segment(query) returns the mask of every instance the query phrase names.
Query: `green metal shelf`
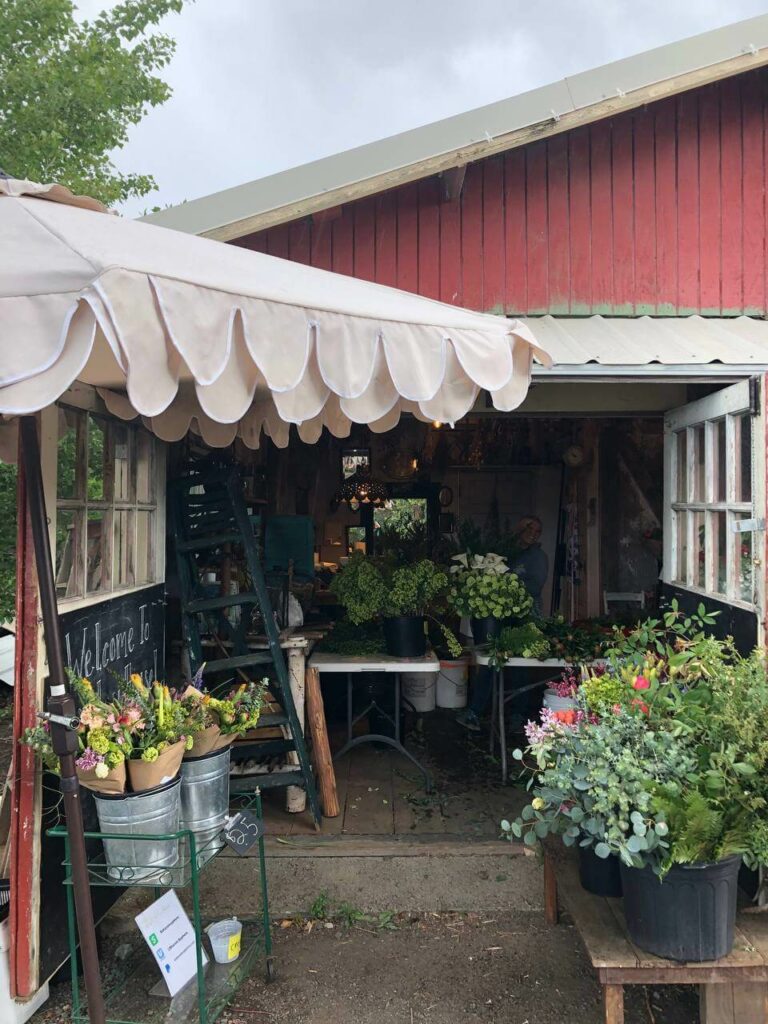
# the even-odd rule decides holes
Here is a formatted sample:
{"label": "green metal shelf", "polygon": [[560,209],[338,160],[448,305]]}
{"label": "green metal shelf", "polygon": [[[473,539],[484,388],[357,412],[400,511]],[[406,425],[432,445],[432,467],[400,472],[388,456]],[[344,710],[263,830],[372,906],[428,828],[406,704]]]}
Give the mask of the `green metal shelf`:
{"label": "green metal shelf", "polygon": [[[179,840],[179,858],[175,865],[157,868],[152,864],[126,866],[107,864],[103,850],[87,863],[90,886],[152,889],[159,895],[161,889],[190,889],[192,898],[192,922],[196,937],[197,955],[197,977],[171,1000],[152,955],[138,932],[125,959],[103,982],[108,1024],[214,1024],[262,954],[265,959],[267,982],[274,978],[263,834],[259,836],[258,845],[262,905],[260,918],[243,921],[242,950],[237,960],[227,965],[216,964],[208,948],[209,964],[203,965],[203,925],[199,887],[200,874],[226,846],[220,834],[198,845],[194,832],[183,830],[163,835],[133,835],[131,840],[154,843],[164,840]],[[88,1024],[87,1004],[81,989],[77,965],[77,936],[69,839],[65,827],[55,826],[48,833],[64,841],[64,861],[72,990],[72,1024]],[[86,839],[127,839],[125,835],[88,831]],[[261,797],[258,789],[247,806],[262,819]]]}

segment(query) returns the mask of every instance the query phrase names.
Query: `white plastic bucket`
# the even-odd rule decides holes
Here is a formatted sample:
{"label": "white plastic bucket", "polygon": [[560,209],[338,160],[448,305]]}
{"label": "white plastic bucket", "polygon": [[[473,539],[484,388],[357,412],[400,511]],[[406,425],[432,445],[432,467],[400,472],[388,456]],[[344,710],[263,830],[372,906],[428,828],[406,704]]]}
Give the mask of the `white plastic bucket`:
{"label": "white plastic bucket", "polygon": [[454,660],[441,660],[439,672],[437,677],[436,698],[437,706],[441,708],[458,709],[466,707],[468,694],[469,658],[462,658]]}
{"label": "white plastic bucket", "polygon": [[436,698],[436,672],[420,672],[418,673],[402,673],[401,679],[402,685],[402,700],[407,708],[411,708],[418,713],[432,712],[435,708]]}
{"label": "white plastic bucket", "polygon": [[210,925],[206,928],[215,961],[221,964],[231,963],[239,957],[241,948],[242,928],[242,923],[233,917]]}
{"label": "white plastic bucket", "polygon": [[544,708],[553,711],[562,711],[571,710],[576,708],[576,702],[574,698],[570,697],[560,697],[554,691],[547,689],[544,694],[543,703]]}

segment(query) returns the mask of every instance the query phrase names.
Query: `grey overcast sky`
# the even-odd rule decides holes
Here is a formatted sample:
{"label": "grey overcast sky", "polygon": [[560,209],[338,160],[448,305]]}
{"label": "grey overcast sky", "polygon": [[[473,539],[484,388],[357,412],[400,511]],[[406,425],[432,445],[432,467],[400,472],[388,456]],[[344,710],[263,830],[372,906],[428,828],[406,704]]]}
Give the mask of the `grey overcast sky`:
{"label": "grey overcast sky", "polygon": [[[768,11],[765,0],[555,0],[333,0],[197,0],[178,16],[168,17],[163,27],[178,40],[176,54],[165,75],[175,94],[133,129],[128,145],[113,157],[118,167],[154,174],[158,191],[125,207],[123,213],[134,216],[155,205],[175,204],[473,108],[643,50]],[[110,0],[75,0],[86,18],[111,5]]]}

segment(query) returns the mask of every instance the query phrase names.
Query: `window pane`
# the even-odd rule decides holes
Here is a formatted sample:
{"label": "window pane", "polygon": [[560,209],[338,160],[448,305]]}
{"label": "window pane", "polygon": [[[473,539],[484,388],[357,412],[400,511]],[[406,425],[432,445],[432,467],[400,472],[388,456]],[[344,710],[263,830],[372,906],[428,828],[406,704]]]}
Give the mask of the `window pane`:
{"label": "window pane", "polygon": [[87,520],[87,561],[86,565],[87,581],[87,591],[91,593],[101,591],[109,588],[109,567],[106,555],[107,537],[107,513],[102,510],[89,510]]}
{"label": "window pane", "polygon": [[[754,598],[753,591],[753,539],[755,535],[751,532],[734,534],[734,594],[738,599],[752,603]],[[737,513],[733,516],[735,523],[749,518],[749,516]]]}
{"label": "window pane", "polygon": [[154,512],[138,510],[136,514],[136,583],[154,582],[154,555],[153,542]]}
{"label": "window pane", "polygon": [[713,468],[715,492],[714,501],[727,501],[726,482],[726,435],[725,420],[720,420],[713,423],[714,437],[713,447],[716,464]]}
{"label": "window pane", "polygon": [[693,431],[694,441],[694,480],[693,501],[706,501],[705,468],[705,429],[703,424],[695,426]]}
{"label": "window pane", "polygon": [[130,440],[131,431],[126,425],[114,423],[111,429],[111,435],[113,447],[114,473],[114,501],[127,501],[131,499],[131,475]]}
{"label": "window pane", "polygon": [[735,423],[736,431],[736,455],[737,459],[735,495],[737,501],[751,501],[751,434],[752,424],[750,415],[744,415],[737,418]]}
{"label": "window pane", "polygon": [[713,512],[712,517],[714,550],[713,557],[715,577],[714,582],[714,589],[716,593],[727,595],[727,550],[726,527],[726,512]]}
{"label": "window pane", "polygon": [[82,483],[84,476],[78,456],[78,440],[79,428],[83,418],[77,411],[59,407],[58,415],[57,496],[64,499],[76,499],[82,497]]}
{"label": "window pane", "polygon": [[106,424],[101,420],[89,414],[88,421],[88,499],[92,501],[100,501],[107,500],[108,496],[106,465],[107,452],[106,447]]}
{"label": "window pane", "polygon": [[676,500],[682,502],[687,501],[687,438],[686,431],[684,430],[677,433],[677,487]]}
{"label": "window pane", "polygon": [[136,445],[136,493],[137,501],[143,503],[150,503],[154,501],[153,473],[153,461],[154,441],[151,435],[143,430],[138,430],[135,437]]}
{"label": "window pane", "polygon": [[133,512],[125,509],[116,509],[113,516],[113,587],[128,586],[134,584],[133,557],[133,540],[132,536],[133,518]]}
{"label": "window pane", "polygon": [[693,515],[694,531],[694,536],[692,540],[695,546],[694,569],[694,578],[692,582],[694,586],[704,589],[706,586],[706,551],[705,528],[705,513],[696,511]]}
{"label": "window pane", "polygon": [[82,596],[82,511],[67,509],[58,509],[56,521],[56,592],[58,598],[67,598]]}
{"label": "window pane", "polygon": [[677,544],[677,563],[675,571],[675,580],[685,583],[687,579],[687,513],[683,512],[675,513]]}

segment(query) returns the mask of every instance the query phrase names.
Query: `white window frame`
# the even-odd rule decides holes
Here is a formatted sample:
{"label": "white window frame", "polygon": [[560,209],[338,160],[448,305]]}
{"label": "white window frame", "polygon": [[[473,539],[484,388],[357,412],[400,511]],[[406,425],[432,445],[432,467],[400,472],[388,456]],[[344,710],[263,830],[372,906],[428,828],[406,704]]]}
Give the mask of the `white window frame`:
{"label": "white window frame", "polygon": [[[664,582],[715,600],[762,614],[764,598],[762,555],[763,533],[760,528],[765,512],[765,477],[763,461],[756,457],[763,434],[763,416],[755,413],[753,407],[754,388],[749,380],[745,380],[668,413],[665,417],[664,467],[664,554],[662,578]],[[751,495],[748,501],[742,500],[739,486],[740,456],[738,430],[745,417],[751,426],[750,461]],[[750,600],[744,599],[738,579],[737,545],[746,533],[752,533],[752,591]],[[717,515],[725,514],[726,568],[725,594],[718,589],[715,534]],[[717,492],[717,432],[721,423],[725,427],[725,497],[721,500]],[[699,583],[697,519],[701,515],[704,520],[704,586]],[[703,433],[704,495],[696,493],[698,445]],[[680,572],[680,524],[685,520],[686,552],[684,573]],[[679,466],[678,434],[685,432],[686,466]],[[745,534],[736,531],[737,523],[748,520],[750,528]],[[680,479],[685,482],[685,495],[680,496]]]}
{"label": "white window frame", "polygon": [[[112,579],[112,521],[109,515],[109,536],[106,555],[110,560],[110,586],[100,590],[88,593],[84,581],[83,593],[72,597],[59,596],[56,601],[63,612],[94,605],[115,597],[147,589],[165,581],[166,445],[152,434],[154,445],[153,472],[154,499],[151,504],[131,502],[111,502],[111,508],[150,509],[154,510],[151,543],[150,579],[116,588]],[[46,503],[49,510],[49,534],[53,560],[56,565],[56,523],[58,507],[72,506],[72,501],[59,502],[57,498],[58,470],[58,405],[67,406],[136,429],[144,428],[115,418],[110,415],[92,387],[78,384],[65,393],[57,405],[46,408],[41,414],[41,456]],[[134,516],[134,533],[136,528],[136,517]]]}

